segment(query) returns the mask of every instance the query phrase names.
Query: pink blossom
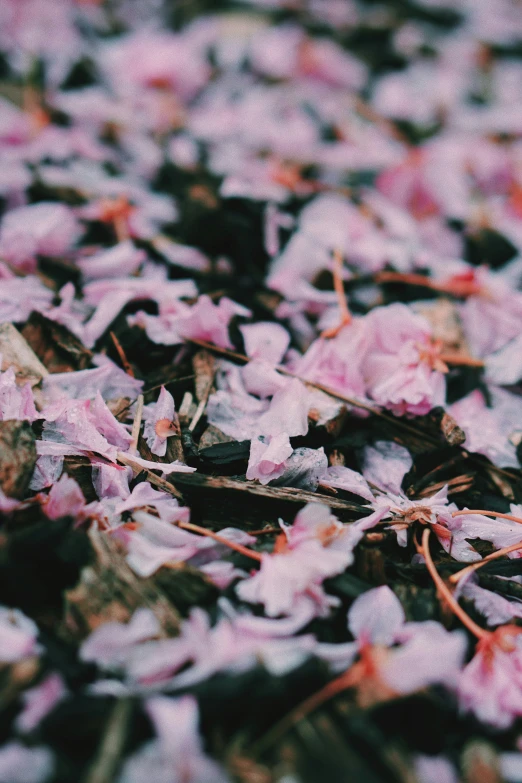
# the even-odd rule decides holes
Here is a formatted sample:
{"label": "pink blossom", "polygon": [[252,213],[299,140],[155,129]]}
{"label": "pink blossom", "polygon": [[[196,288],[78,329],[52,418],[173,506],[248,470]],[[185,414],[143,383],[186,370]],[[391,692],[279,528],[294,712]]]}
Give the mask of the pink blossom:
{"label": "pink blossom", "polygon": [[210,297],[202,295],[186,315],[181,318],[179,326],[179,334],[186,339],[200,339],[205,340],[225,348],[232,348],[228,333],[228,326],[231,320],[235,315],[244,316],[250,316],[250,311],[234,302],[226,297],[222,297],[218,305],[214,304]]}
{"label": "pink blossom", "polygon": [[77,262],[86,281],[94,279],[117,277],[127,274],[130,275],[137,271],[137,270],[146,258],[145,252],[136,248],[130,240],[121,242],[109,249],[88,257],[80,258]]}
{"label": "pink blossom", "polygon": [[353,551],[367,529],[373,526],[382,516],[380,512],[350,525],[342,525],[330,512],[328,507],[316,503],[307,505],[297,516],[293,526],[282,526],[286,539],[286,546],[279,552],[270,555],[262,554],[261,569],[248,579],[240,582],[236,588],[237,595],[244,601],[262,604],[269,618],[292,613],[299,602],[311,600],[316,603],[318,614],[325,614],[335,601],[324,593],[322,586],[323,580],[342,572],[353,562]]}
{"label": "pink blossom", "polygon": [[114,513],[120,515],[124,512],[148,506],[155,508],[161,520],[171,523],[175,521],[189,521],[189,509],[186,507],[180,507],[178,501],[170,495],[164,492],[156,490],[151,486],[149,482],[143,482],[136,485],[130,494],[123,500],[115,506]]}
{"label": "pink blossom", "polygon": [[283,475],[286,466],[285,462],[291,455],[293,451],[287,433],[281,433],[267,440],[264,436],[259,436],[251,441],[249,461],[246,476],[250,480],[257,479],[262,484],[267,484],[271,481]]}
{"label": "pink blossom", "polygon": [[225,590],[235,579],[247,577],[247,573],[241,569],[235,567],[232,562],[218,561],[214,561],[198,566],[199,570],[217,587],[221,590]]}
{"label": "pink blossom", "polygon": [[136,610],[128,624],[110,622],[104,623],[94,630],[80,648],[80,657],[83,661],[92,662],[107,669],[118,669],[124,662],[128,656],[130,651],[135,645],[157,637],[161,635],[161,629],[157,618],[150,609],[143,608]]}
{"label": "pink blossom", "polygon": [[143,381],[131,377],[106,356],[99,355],[94,357],[93,363],[99,365],[93,369],[89,369],[72,372],[54,373],[47,375],[43,382],[44,393],[49,400],[59,400],[65,395],[70,398],[83,400],[96,398],[98,393],[106,400],[117,399],[123,397],[134,399],[140,394],[143,386]]}
{"label": "pink blossom", "polygon": [[366,328],[366,321],[362,319],[354,319],[352,323],[342,329],[338,336],[328,340],[321,338],[315,340],[302,358],[295,363],[294,371],[304,379],[323,384],[343,394],[354,396],[364,399],[366,390],[362,372],[362,361],[368,346],[368,334]]}
{"label": "pink blossom", "polygon": [[197,702],[192,696],[184,696],[177,699],[160,696],[147,699],[146,709],[156,730],[157,738],[147,743],[130,757],[125,763],[117,783],[137,783],[146,779],[151,779],[160,783],[211,783],[227,783],[228,777],[216,762],[210,759],[203,751],[201,739],[198,733],[198,724],[199,720]]}
{"label": "pink blossom", "polygon": [[516,718],[522,715],[522,663],[520,639],[514,626],[503,626],[480,642],[473,658],[465,667],[460,676],[458,687],[459,702],[463,711],[473,712],[480,721],[494,726],[499,729],[507,729]]}
{"label": "pink blossom", "polygon": [[196,471],[196,468],[191,467],[180,461],[176,460],[169,463],[155,462],[144,459],[133,454],[131,458],[139,466],[148,470],[156,470],[161,472],[163,476],[168,475],[174,472],[191,473]]}
{"label": "pink blossom", "polygon": [[264,399],[272,396],[287,385],[289,379],[277,372],[272,363],[259,359],[253,359],[241,368],[241,376],[245,389],[248,393]]}
{"label": "pink blossom", "polygon": [[99,498],[106,508],[114,501],[119,501],[130,496],[129,482],[132,477],[132,469],[115,464],[95,464],[95,460],[90,459],[93,464],[92,471],[92,480],[94,488]]}
{"label": "pink blossom", "polygon": [[22,697],[23,703],[23,708],[16,719],[16,726],[18,730],[24,733],[29,732],[36,728],[43,718],[53,710],[55,706],[65,698],[67,694],[67,689],[62,677],[58,674],[54,673],[49,675],[38,685],[24,692]]}
{"label": "pink blossom", "polygon": [[173,89],[184,98],[190,98],[205,84],[210,74],[209,66],[188,38],[166,32],[145,31],[117,38],[106,46],[103,58],[107,76],[119,94],[124,94],[146,88]]}
{"label": "pink blossom", "polygon": [[[17,386],[14,367],[10,366],[4,373],[0,372],[0,420],[25,420],[34,421],[40,417],[35,407],[32,389],[29,380],[22,386]],[[1,353],[0,355],[0,369],[1,367]]]}
{"label": "pink blossom", "polygon": [[336,466],[328,467],[325,474],[320,479],[321,484],[330,487],[337,489],[341,489],[361,497],[370,502],[374,502],[374,496],[365,478],[358,472],[343,466],[338,465]]}
{"label": "pink blossom", "polygon": [[372,334],[371,345],[365,357],[362,369],[368,394],[379,404],[389,409],[397,415],[424,415],[433,408],[444,403],[445,395],[445,383],[436,352],[434,354],[431,342],[431,331],[427,322],[420,316],[414,315],[406,305],[394,304],[387,307],[373,309],[367,317],[368,326]]}
{"label": "pink blossom", "polygon": [[489,272],[486,268],[481,268],[473,274],[479,289],[477,294],[470,296],[462,306],[460,312],[466,338],[473,355],[479,358],[483,358],[501,349],[511,340],[518,337],[522,331],[522,294],[511,286],[508,280],[503,278],[501,274]]}
{"label": "pink blossom", "polygon": [[19,501],[13,498],[7,497],[0,488],[0,512],[7,515],[20,508],[24,505]]}
{"label": "pink blossom", "polygon": [[[429,621],[420,623],[406,622],[401,604],[389,587],[383,586],[364,593],[355,600],[348,613],[348,625],[356,641],[338,645],[320,645],[318,655],[331,662],[338,671],[351,665],[358,652],[370,665],[374,675],[393,692],[403,694],[411,693],[434,684],[442,684],[451,688],[455,687],[465,653],[467,643],[465,633],[458,631],[449,633],[437,622]],[[435,648],[438,655],[432,655]]]}
{"label": "pink blossom", "polygon": [[411,693],[434,684],[441,684],[452,689],[456,686],[466,651],[467,641],[465,634],[460,631],[447,632],[439,623],[431,621],[420,623],[407,623],[399,634],[397,640],[401,645],[390,650],[380,669],[381,676],[388,686],[398,693],[405,694]]}
{"label": "pink blossom", "polygon": [[305,435],[308,431],[308,415],[310,407],[310,398],[306,387],[297,379],[292,379],[282,388],[275,393],[270,403],[268,410],[259,416],[256,428],[258,433],[265,436],[273,436],[284,433],[291,437],[296,437],[300,435]]}
{"label": "pink blossom", "polygon": [[[455,557],[454,548],[458,551],[465,544],[466,540],[478,538],[485,541],[489,541],[497,549],[503,548],[519,542],[521,537],[520,524],[500,518],[492,518],[477,514],[467,514],[462,516],[457,516],[447,520],[448,526],[452,534],[452,553]],[[522,507],[511,503],[510,509],[513,515],[520,517],[522,513]],[[520,557],[519,553],[511,552],[510,557]],[[471,559],[479,560],[479,556],[475,554]],[[471,553],[474,551],[469,544]]]}
{"label": "pink blossom", "polygon": [[404,477],[412,467],[413,461],[407,449],[392,441],[380,441],[371,446],[365,447],[363,454],[363,472],[364,478],[382,492],[390,492],[394,494],[402,494],[402,484]]}
{"label": "pink blossom", "polygon": [[65,205],[52,202],[42,202],[33,205],[20,207],[7,213],[3,219],[0,229],[0,254],[12,265],[26,272],[34,272],[36,255],[51,256],[60,256],[70,250],[80,235],[79,225],[70,209]]}
{"label": "pink blossom", "polygon": [[132,440],[130,433],[127,430],[115,417],[111,412],[105,403],[99,390],[94,399],[90,401],[89,410],[89,417],[95,424],[98,431],[106,438],[108,442],[122,450],[127,450]]}
{"label": "pink blossom", "polygon": [[514,600],[511,601],[506,598],[491,591],[483,588],[470,579],[466,579],[459,594],[473,603],[476,610],[485,617],[489,626],[495,626],[510,622],[515,618],[522,618],[522,604]]}
{"label": "pink blossom", "polygon": [[0,320],[21,323],[26,321],[33,310],[44,312],[51,308],[54,293],[42,283],[39,278],[31,274],[22,278],[16,277],[1,280],[0,291]]}
{"label": "pink blossom", "polygon": [[0,661],[5,664],[12,663],[37,655],[41,650],[37,643],[38,629],[35,623],[27,617],[18,609],[11,609],[0,605]]}
{"label": "pink blossom", "polygon": [[[88,452],[94,452],[101,455],[114,462],[116,459],[118,448],[103,436],[97,427],[98,423],[92,413],[89,400],[80,401],[76,400],[63,400],[47,406],[44,410],[45,422],[43,432],[43,439],[60,443],[64,443],[75,448],[75,453],[80,454]],[[112,441],[113,433],[109,432]],[[118,435],[115,440],[120,440]]]}
{"label": "pink blossom", "polygon": [[152,453],[158,456],[164,456],[167,448],[167,438],[175,433],[174,426],[175,410],[174,401],[172,396],[162,385],[157,402],[145,406],[143,415],[144,423],[144,437]]}
{"label": "pink blossom", "polygon": [[389,587],[381,586],[364,593],[355,600],[348,613],[348,626],[353,636],[358,639],[363,639],[369,643],[390,646],[395,642],[405,622],[405,613],[399,600]]}
{"label": "pink blossom", "polygon": [[15,740],[0,747],[0,777],[11,783],[44,783],[51,777],[54,767],[54,758],[50,749],[44,746],[26,747]]}
{"label": "pink blossom", "polygon": [[322,480],[328,465],[328,460],[323,447],[316,449],[304,447],[298,447],[292,453],[286,462],[284,472],[279,478],[273,479],[273,485],[280,486],[295,487],[315,492]]}
{"label": "pink blossom", "polygon": [[[124,543],[128,551],[127,561],[132,569],[141,577],[149,577],[166,563],[183,562],[189,560],[202,553],[206,553],[209,559],[214,559],[228,551],[224,544],[218,544],[210,538],[192,533],[143,511],[137,511],[133,513],[134,526],[130,529],[124,527],[116,528],[113,534]],[[239,531],[234,528],[226,528],[220,531],[220,535],[242,544],[250,544],[255,540],[243,531]],[[183,522],[187,515],[185,508],[180,508],[176,517]]]}
{"label": "pink blossom", "polygon": [[418,755],[415,759],[414,769],[419,783],[459,783],[457,772],[449,760],[442,756],[432,756]]}
{"label": "pink blossom", "polygon": [[[182,307],[179,300],[183,297],[192,297],[198,294],[193,280],[169,281],[164,278],[164,273],[161,269],[158,274],[154,268],[148,278],[141,279],[117,278],[102,280],[96,280],[85,285],[83,290],[84,302],[95,309],[94,313],[84,326],[83,331],[83,342],[91,348],[116,317],[122,308],[132,301],[138,299],[149,299],[157,302],[160,309],[160,314],[165,314],[173,311],[177,314],[186,310],[187,306]],[[151,316],[152,323],[156,322],[159,318]],[[138,320],[139,312],[133,319]],[[174,342],[182,342],[178,337]]]}
{"label": "pink blossom", "polygon": [[519,468],[515,447],[510,437],[516,429],[516,422],[522,413],[522,404],[519,397],[505,390],[491,387],[491,397],[492,407],[487,406],[483,393],[478,388],[449,407],[449,411],[466,435],[466,447],[468,451],[485,455],[497,466]]}
{"label": "pink blossom", "polygon": [[315,641],[312,635],[303,635],[292,638],[283,634],[279,637],[270,630],[250,629],[241,623],[241,616],[221,617],[214,627],[210,627],[209,618],[202,609],[193,609],[188,619],[183,622],[179,636],[173,639],[158,640],[136,648],[127,662],[126,671],[131,681],[144,684],[163,683],[178,689],[187,687],[206,680],[218,672],[241,673],[261,663],[274,675],[280,676],[294,669],[314,652]]}
{"label": "pink blossom", "polygon": [[85,508],[85,498],[78,484],[75,480],[64,474],[57,483],[53,485],[48,495],[41,498],[43,510],[49,519],[54,520],[66,517],[71,517],[75,520]]}
{"label": "pink blossom", "polygon": [[288,347],[290,342],[290,336],[288,332],[284,327],[277,323],[265,322],[256,322],[258,323],[242,325],[240,329],[244,341],[246,353],[250,359],[261,359],[272,365],[276,365],[281,362]]}

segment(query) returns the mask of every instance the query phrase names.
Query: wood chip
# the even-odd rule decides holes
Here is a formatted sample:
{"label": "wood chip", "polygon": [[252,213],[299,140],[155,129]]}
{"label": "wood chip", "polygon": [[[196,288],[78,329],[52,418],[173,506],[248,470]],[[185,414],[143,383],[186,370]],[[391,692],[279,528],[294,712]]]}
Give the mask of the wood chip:
{"label": "wood chip", "polygon": [[65,624],[61,635],[83,638],[100,625],[109,621],[127,622],[138,607],[149,607],[155,614],[164,633],[168,635],[175,634],[179,630],[180,618],[178,612],[152,578],[144,579],[138,578],[130,568],[120,547],[109,535],[100,531],[94,525],[88,533],[96,558],[94,564],[83,569],[79,584],[73,589],[65,593],[66,603]]}
{"label": "wood chip", "polygon": [[20,332],[10,323],[5,322],[0,324],[0,354],[2,358],[1,370],[5,372],[10,366],[14,367],[17,383],[22,385],[28,381],[33,387],[39,384],[49,373],[47,369],[34,352]]}
{"label": "wood chip", "polygon": [[29,486],[37,457],[35,442],[35,436],[29,423],[25,421],[13,420],[0,421],[0,488],[8,497],[23,498]]}

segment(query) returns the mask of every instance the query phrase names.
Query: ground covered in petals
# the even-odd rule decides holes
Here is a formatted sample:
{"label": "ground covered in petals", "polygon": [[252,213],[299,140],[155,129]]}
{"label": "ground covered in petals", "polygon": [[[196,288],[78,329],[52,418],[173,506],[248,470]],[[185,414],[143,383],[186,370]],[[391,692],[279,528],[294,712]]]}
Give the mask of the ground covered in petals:
{"label": "ground covered in petals", "polygon": [[503,783],[522,782],[522,7],[512,0],[0,0],[0,783]]}

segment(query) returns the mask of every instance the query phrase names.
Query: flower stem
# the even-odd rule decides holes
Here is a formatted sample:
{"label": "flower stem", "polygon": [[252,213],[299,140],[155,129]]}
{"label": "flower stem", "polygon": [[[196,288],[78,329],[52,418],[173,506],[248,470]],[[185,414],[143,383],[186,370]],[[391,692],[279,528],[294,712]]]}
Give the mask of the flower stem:
{"label": "flower stem", "polygon": [[177,527],[211,538],[237,552],[258,562],[262,562],[262,556],[261,554],[241,545],[231,541],[215,532],[201,526],[186,522],[178,522]]}
{"label": "flower stem", "polygon": [[522,525],[522,518],[509,514],[492,511],[481,509],[468,509],[464,510],[459,510],[452,513],[452,517],[462,516],[467,515],[482,515],[491,517],[495,517],[506,519],[517,523]]}
{"label": "flower stem", "polygon": [[342,271],[344,259],[341,251],[337,249],[333,252],[334,258],[333,278],[335,291],[337,296],[340,313],[340,323],[335,327],[326,330],[320,335],[324,338],[335,337],[344,326],[351,323],[352,317],[347,304],[346,297],[342,275]]}
{"label": "flower stem", "polygon": [[318,691],[314,693],[299,704],[279,721],[256,743],[253,749],[256,755],[264,751],[280,739],[287,731],[316,710],[325,703],[352,685],[351,670],[348,670],[331,681]]}
{"label": "flower stem", "polygon": [[457,573],[456,573],[449,577],[449,581],[456,584],[469,574],[479,569],[484,565],[491,561],[499,558],[513,551],[522,550],[522,542],[520,542],[498,550],[485,557],[479,561],[469,565]]}
{"label": "flower stem", "polygon": [[471,619],[458,603],[449,589],[440,576],[433,562],[429,548],[430,529],[426,529],[423,533],[422,540],[422,551],[426,564],[428,570],[436,586],[438,593],[446,602],[450,608],[468,630],[479,639],[484,639],[489,637],[489,632],[481,628]]}

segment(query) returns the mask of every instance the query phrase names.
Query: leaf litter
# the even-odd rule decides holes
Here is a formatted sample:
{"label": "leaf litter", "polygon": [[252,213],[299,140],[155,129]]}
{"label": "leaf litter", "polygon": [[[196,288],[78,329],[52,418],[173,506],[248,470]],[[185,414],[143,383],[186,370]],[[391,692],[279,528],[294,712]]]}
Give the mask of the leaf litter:
{"label": "leaf litter", "polygon": [[5,0],[0,11],[0,726],[0,781],[7,783],[221,783],[313,783],[320,780],[408,783],[522,780],[522,290],[521,69],[522,16],[513,0],[416,0],[412,2],[248,0],[216,3],[118,0]]}

